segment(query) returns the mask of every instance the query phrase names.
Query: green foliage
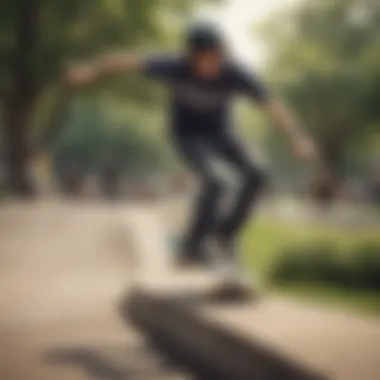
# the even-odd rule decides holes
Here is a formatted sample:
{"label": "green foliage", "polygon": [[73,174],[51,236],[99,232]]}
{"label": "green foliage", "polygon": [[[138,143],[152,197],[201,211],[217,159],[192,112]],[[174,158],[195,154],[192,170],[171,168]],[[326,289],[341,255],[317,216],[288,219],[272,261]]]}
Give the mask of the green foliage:
{"label": "green foliage", "polygon": [[30,7],[26,6],[25,2],[20,0],[3,0],[0,7],[0,19],[2,27],[0,31],[0,55],[8,59],[1,60],[2,88],[11,68],[12,55],[15,51],[17,28],[21,19],[30,8],[37,14],[35,39],[31,42],[35,48],[27,63],[30,67],[36,80],[42,85],[56,80],[62,66],[68,59],[77,58],[87,58],[104,50],[134,47],[152,46],[163,42],[171,32],[170,28],[163,27],[163,20],[169,15],[177,17],[183,16],[198,0],[187,0],[179,2],[164,0],[151,1],[141,0],[102,0],[98,1],[88,0],[70,0],[30,1]]}
{"label": "green foliage", "polygon": [[[86,60],[105,51],[130,49],[142,51],[172,46],[187,14],[200,0],[48,0],[1,0],[0,6],[0,103],[4,110],[0,126],[6,133],[8,153],[6,161],[9,185],[18,194],[30,194],[32,186],[27,178],[27,169],[30,159],[30,152],[34,153],[38,150],[47,149],[50,144],[49,138],[63,125],[62,118],[71,101],[71,93],[61,84],[65,66],[71,61]],[[158,104],[160,97],[154,88],[137,78],[121,79],[89,87],[82,92],[87,99],[100,91],[109,98],[113,97],[121,98],[127,102]]]}
{"label": "green foliage", "polygon": [[131,175],[146,175],[153,171],[168,170],[168,154],[164,146],[159,140],[157,135],[150,133],[149,126],[144,125],[138,120],[126,117],[111,118],[103,108],[91,102],[79,102],[72,107],[67,118],[66,125],[54,148],[55,162],[58,167],[66,162],[75,161],[83,170],[88,171],[98,170],[107,160],[111,159],[126,172]]}
{"label": "green foliage", "polygon": [[357,313],[378,317],[380,314],[380,300],[378,291],[358,290],[338,288],[333,287],[330,285],[306,283],[291,284],[283,285],[277,290],[282,296],[306,300],[309,304],[311,301],[324,307],[339,308]]}
{"label": "green foliage", "polygon": [[323,1],[313,0],[302,5],[293,13],[286,17],[282,14],[274,17],[263,29],[269,43],[271,59],[270,70],[275,82],[283,94],[296,109],[298,114],[305,125],[320,143],[326,157],[332,165],[339,166],[352,144],[364,144],[380,122],[380,115],[377,101],[380,95],[380,71],[378,63],[380,58],[379,40],[380,30],[380,8],[378,2],[370,0],[359,1],[353,0]]}
{"label": "green foliage", "polygon": [[350,274],[347,278],[345,285],[350,287],[359,288],[380,289],[380,246],[368,244],[361,247],[357,247],[357,250],[351,253],[351,255],[348,259],[348,266],[350,270]]}
{"label": "green foliage", "polygon": [[248,268],[252,269],[254,273],[262,275],[264,280],[268,277],[273,267],[277,261],[281,259],[282,252],[286,251],[293,247],[308,247],[307,251],[311,249],[318,250],[312,246],[322,247],[318,251],[322,250],[340,252],[337,258],[342,257],[346,259],[349,253],[355,251],[359,251],[359,248],[369,246],[380,247],[380,230],[378,224],[377,226],[354,229],[347,229],[337,226],[318,224],[311,222],[300,223],[296,221],[286,221],[267,220],[263,218],[259,218],[259,220],[255,220],[246,230],[243,237],[244,261]]}
{"label": "green foliage", "polygon": [[[17,89],[14,86],[17,81],[26,81],[33,87],[32,108],[30,115],[29,125],[35,126],[40,131],[50,127],[50,114],[55,112],[57,103],[62,107],[61,101],[62,95],[61,77],[65,66],[71,61],[86,60],[105,51],[132,49],[142,51],[149,49],[166,48],[174,43],[172,35],[178,34],[178,27],[183,24],[168,21],[183,19],[200,0],[185,0],[181,1],[163,0],[152,1],[142,0],[65,0],[31,0],[27,2],[20,0],[3,0],[0,5],[0,96],[7,102]],[[140,78],[126,78],[122,77],[117,80],[112,80],[86,89],[83,93],[88,96],[101,89],[108,97],[113,96],[121,97],[128,102],[156,102],[159,98],[153,88]],[[15,72],[14,68],[21,66],[25,69],[22,73]],[[66,105],[70,100],[70,96],[65,96]],[[56,102],[48,100],[50,97],[57,98]]]}
{"label": "green foliage", "polygon": [[280,253],[273,267],[271,275],[271,280],[275,283],[322,283],[344,288],[353,289],[380,290],[380,245],[365,245],[357,247],[352,247],[350,251],[346,252],[341,252],[341,248],[330,243],[318,242],[290,247]]}

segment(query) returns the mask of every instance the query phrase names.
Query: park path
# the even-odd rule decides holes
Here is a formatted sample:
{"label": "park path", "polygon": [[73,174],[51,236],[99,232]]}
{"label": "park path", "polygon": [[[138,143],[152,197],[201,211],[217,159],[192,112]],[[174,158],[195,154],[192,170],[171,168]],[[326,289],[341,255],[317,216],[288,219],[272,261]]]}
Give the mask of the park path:
{"label": "park path", "polygon": [[65,380],[184,379],[185,377],[167,366],[162,358],[148,346],[143,339],[118,313],[118,305],[129,289],[130,270],[126,256],[124,237],[124,212],[122,208],[70,203],[51,202],[2,204],[0,212],[0,380]]}

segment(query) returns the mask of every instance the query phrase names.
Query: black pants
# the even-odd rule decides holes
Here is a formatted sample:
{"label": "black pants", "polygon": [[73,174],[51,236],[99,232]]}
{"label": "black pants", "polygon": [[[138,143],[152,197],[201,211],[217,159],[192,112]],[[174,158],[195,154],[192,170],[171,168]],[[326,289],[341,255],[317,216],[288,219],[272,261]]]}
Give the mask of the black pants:
{"label": "black pants", "polygon": [[[231,239],[240,231],[250,213],[252,207],[264,183],[264,174],[253,162],[242,143],[234,136],[227,134],[215,136],[176,136],[175,140],[177,148],[187,164],[201,181],[201,191],[195,208],[195,212],[185,239],[185,252],[191,255],[202,254],[202,243],[213,234],[223,239]],[[226,186],[212,164],[214,158],[218,158],[230,165],[238,172],[240,180],[239,192],[232,207],[224,218],[220,219],[221,202]]]}

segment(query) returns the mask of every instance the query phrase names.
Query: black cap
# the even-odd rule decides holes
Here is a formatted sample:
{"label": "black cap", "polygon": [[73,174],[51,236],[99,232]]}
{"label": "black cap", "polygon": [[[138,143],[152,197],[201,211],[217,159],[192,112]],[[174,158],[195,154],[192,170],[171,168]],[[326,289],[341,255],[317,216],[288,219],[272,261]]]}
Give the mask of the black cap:
{"label": "black cap", "polygon": [[224,40],[222,34],[220,30],[214,26],[209,24],[198,24],[190,27],[187,32],[186,39],[186,46],[190,54],[200,52],[207,50],[222,50],[224,46]]}

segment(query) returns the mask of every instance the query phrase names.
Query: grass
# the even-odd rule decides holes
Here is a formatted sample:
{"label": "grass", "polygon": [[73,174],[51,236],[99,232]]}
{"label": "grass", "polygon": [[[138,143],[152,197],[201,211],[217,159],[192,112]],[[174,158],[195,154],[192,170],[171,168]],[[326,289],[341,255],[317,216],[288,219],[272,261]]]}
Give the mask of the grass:
{"label": "grass", "polygon": [[299,284],[295,285],[289,285],[275,290],[285,297],[297,298],[298,299],[310,301],[316,304],[329,306],[330,307],[337,307],[348,310],[362,313],[367,315],[380,316],[380,296],[379,292],[361,291],[351,291],[344,289],[333,288],[322,284]]}
{"label": "grass", "polygon": [[[380,227],[363,230],[346,230],[329,226],[319,226],[286,222],[276,222],[260,219],[248,227],[243,238],[244,264],[264,282],[268,279],[269,270],[276,259],[286,247],[316,241],[331,242],[343,248],[347,248],[364,244],[376,244],[380,246]],[[286,296],[307,299],[317,303],[323,303],[373,314],[380,315],[380,292],[352,291],[335,288],[321,284],[294,284],[275,289]]]}

